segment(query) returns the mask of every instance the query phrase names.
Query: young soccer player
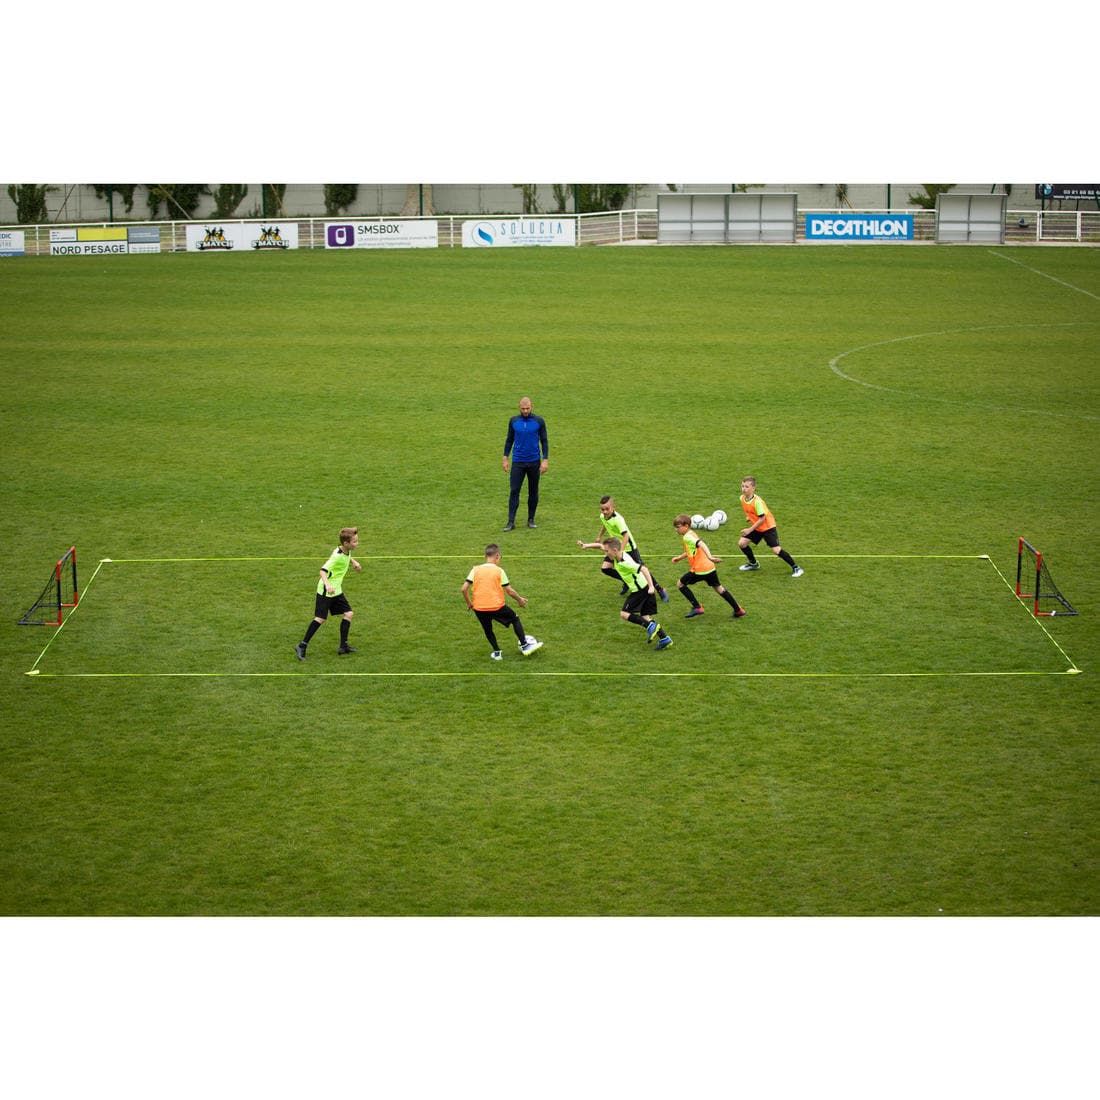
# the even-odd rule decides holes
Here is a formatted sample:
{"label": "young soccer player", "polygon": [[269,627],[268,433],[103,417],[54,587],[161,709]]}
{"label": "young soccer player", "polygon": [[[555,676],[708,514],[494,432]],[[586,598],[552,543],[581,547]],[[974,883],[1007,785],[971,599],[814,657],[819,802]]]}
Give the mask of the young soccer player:
{"label": "young soccer player", "polygon": [[764,501],[756,492],[756,478],[749,476],[742,479],[740,503],[750,526],[742,530],[738,545],[748,560],[746,564],[739,566],[740,571],[752,571],[760,568],[752,548],[763,540],[775,554],[789,565],[795,578],[802,576],[804,571],[782,547],[779,542],[775,518]]}
{"label": "young soccer player", "polygon": [[656,650],[662,650],[672,645],[672,639],[652,617],[656,614],[657,602],[655,586],[648,568],[625,553],[622,541],[616,537],[606,537],[601,544],[627,588],[628,593],[620,613],[623,620],[642,626],[645,630],[648,644],[657,638]]}
{"label": "young soccer player", "polygon": [[320,570],[320,578],[316,590],[314,618],[310,621],[303,639],[296,647],[297,658],[301,661],[305,660],[308,643],[330,614],[341,614],[339,655],[347,655],[357,651],[347,643],[353,612],[346,596],[343,592],[343,582],[350,566],[358,572],[362,569],[360,563],[351,556],[351,551],[358,546],[358,528],[346,527],[339,532],[340,543]]}
{"label": "young soccer player", "polygon": [[[604,495],[600,501],[600,519],[603,529],[596,541],[587,543],[578,539],[578,546],[585,549],[603,549],[603,539],[611,537],[620,539],[626,555],[634,559],[638,565],[644,564],[637,545],[624,517],[617,511],[615,501],[611,495]],[[619,580],[612,558],[606,555],[600,569],[604,574],[613,580]],[[662,601],[668,602],[668,593],[658,582],[654,581],[656,591]],[[620,594],[625,595],[629,589],[623,583]]]}
{"label": "young soccer player", "polygon": [[711,553],[708,546],[691,527],[691,517],[685,514],[678,514],[674,520],[674,527],[683,540],[685,551],[671,559],[674,564],[687,558],[691,569],[678,579],[677,586],[691,605],[691,609],[684,617],[689,618],[704,614],[704,609],[695,596],[690,586],[703,581],[721,596],[733,609],[733,618],[742,617],[746,611],[720,582],[716,567],[723,559]]}
{"label": "young soccer player", "polygon": [[521,654],[526,656],[541,648],[543,643],[527,636],[517,613],[506,604],[505,593],[513,598],[521,608],[527,605],[527,599],[519,595],[511,585],[507,575],[500,565],[501,552],[498,544],[491,543],[485,547],[485,562],[472,568],[462,586],[462,594],[469,610],[473,610],[491,647],[490,658],[498,661],[504,659],[493,628],[494,621],[511,628],[515,631]]}

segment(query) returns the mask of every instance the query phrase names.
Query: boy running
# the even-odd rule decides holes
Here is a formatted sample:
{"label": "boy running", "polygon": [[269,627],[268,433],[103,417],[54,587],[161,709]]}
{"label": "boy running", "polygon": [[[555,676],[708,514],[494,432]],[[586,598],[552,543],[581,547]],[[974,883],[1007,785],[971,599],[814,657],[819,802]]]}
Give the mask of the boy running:
{"label": "boy running", "polygon": [[620,612],[622,620],[643,626],[647,636],[647,644],[657,637],[656,650],[662,650],[672,645],[672,639],[652,617],[656,614],[657,601],[654,583],[648,568],[625,553],[622,541],[616,537],[606,537],[601,544],[629,593]]}
{"label": "boy running", "polygon": [[685,559],[689,560],[690,570],[677,580],[677,586],[691,605],[691,609],[684,617],[691,618],[703,614],[704,610],[689,586],[703,581],[721,596],[733,609],[733,619],[747,614],[745,610],[719,581],[716,566],[723,559],[711,553],[708,546],[691,527],[691,517],[681,513],[673,519],[674,527],[683,540],[685,551],[671,559],[674,564]]}
{"label": "boy running", "polygon": [[751,548],[763,540],[775,554],[789,565],[795,578],[802,576],[804,571],[780,545],[775,518],[764,501],[756,492],[756,479],[750,476],[742,479],[740,503],[750,526],[742,530],[738,545],[748,560],[747,564],[741,565],[739,571],[752,571],[761,568]]}
{"label": "boy running", "polygon": [[[624,517],[617,511],[613,497],[605,494],[600,501],[600,519],[603,529],[596,541],[587,543],[578,539],[578,546],[585,549],[602,549],[604,538],[618,538],[622,544],[625,554],[634,559],[639,566],[644,564],[636,543]],[[612,558],[606,555],[600,569],[604,574],[613,580],[619,580]],[[662,601],[668,602],[668,593],[658,582],[654,581],[656,591]],[[619,594],[625,595],[629,589],[624,583]]]}
{"label": "boy running", "polygon": [[315,599],[315,616],[308,625],[304,638],[296,647],[297,658],[301,661],[306,660],[306,651],[311,638],[324,623],[330,614],[342,614],[340,626],[340,642],[337,654],[344,655],[355,653],[356,649],[347,645],[353,611],[343,591],[343,582],[350,566],[358,572],[362,569],[360,563],[351,556],[351,550],[358,546],[358,528],[346,527],[339,533],[340,545],[333,550],[329,558],[321,568]]}
{"label": "boy running", "polygon": [[508,576],[499,564],[501,556],[499,545],[491,542],[485,549],[485,563],[473,567],[460,589],[469,610],[473,610],[491,646],[490,659],[498,661],[504,659],[493,628],[494,621],[514,629],[521,653],[526,656],[540,648],[543,643],[527,636],[517,613],[505,603],[505,592],[522,607],[527,606],[527,599],[519,595],[511,585]]}

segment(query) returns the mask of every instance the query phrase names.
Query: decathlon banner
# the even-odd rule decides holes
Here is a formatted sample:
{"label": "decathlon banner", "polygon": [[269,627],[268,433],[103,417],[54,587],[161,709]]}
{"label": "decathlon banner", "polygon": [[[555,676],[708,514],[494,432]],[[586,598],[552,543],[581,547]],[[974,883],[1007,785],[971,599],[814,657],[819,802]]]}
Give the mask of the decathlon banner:
{"label": "decathlon banner", "polygon": [[208,252],[283,250],[298,248],[298,226],[296,222],[279,222],[247,224],[230,223],[199,222],[185,226],[186,245],[187,251]]}
{"label": "decathlon banner", "polygon": [[326,249],[429,248],[438,248],[438,223],[434,221],[377,220],[373,221],[346,221],[325,223],[325,245]]}
{"label": "decathlon banner", "polygon": [[576,223],[574,218],[552,217],[526,217],[522,218],[490,219],[462,222],[462,247],[569,246],[576,245]]}
{"label": "decathlon banner", "polygon": [[6,257],[21,256],[25,254],[25,230],[0,230],[0,257]]}
{"label": "decathlon banner", "polygon": [[914,239],[914,216],[910,214],[870,214],[841,213],[837,214],[806,214],[805,240],[857,241],[898,241]]}

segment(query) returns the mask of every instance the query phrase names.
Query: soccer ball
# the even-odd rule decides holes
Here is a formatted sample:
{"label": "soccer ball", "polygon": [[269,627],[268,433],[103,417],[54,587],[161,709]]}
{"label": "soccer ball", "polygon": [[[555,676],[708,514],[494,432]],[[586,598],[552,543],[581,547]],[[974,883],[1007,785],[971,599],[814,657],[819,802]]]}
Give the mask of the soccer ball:
{"label": "soccer ball", "polygon": [[712,518],[716,519],[719,525],[725,524],[728,518],[726,513],[722,510],[716,510],[713,514]]}
{"label": "soccer ball", "polygon": [[713,516],[704,519],[703,525],[704,529],[711,531],[717,530],[719,526],[718,520]]}
{"label": "soccer ball", "polygon": [[691,527],[694,529],[700,529],[704,527],[705,517],[701,514],[694,514],[691,519]]}

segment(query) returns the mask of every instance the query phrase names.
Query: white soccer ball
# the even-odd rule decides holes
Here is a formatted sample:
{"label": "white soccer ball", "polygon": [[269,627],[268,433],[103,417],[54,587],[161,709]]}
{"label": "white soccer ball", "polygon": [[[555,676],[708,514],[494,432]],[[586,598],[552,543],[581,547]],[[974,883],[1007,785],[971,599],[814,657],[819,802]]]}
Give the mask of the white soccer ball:
{"label": "white soccer ball", "polygon": [[691,519],[691,527],[694,529],[699,529],[704,527],[705,517],[701,514],[694,514]]}
{"label": "white soccer ball", "polygon": [[719,526],[717,519],[713,516],[705,518],[704,523],[705,530],[713,531],[717,530]]}
{"label": "white soccer ball", "polygon": [[715,518],[719,525],[725,524],[728,518],[726,513],[722,510],[716,510],[713,514],[713,518]]}

